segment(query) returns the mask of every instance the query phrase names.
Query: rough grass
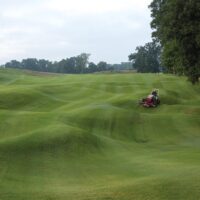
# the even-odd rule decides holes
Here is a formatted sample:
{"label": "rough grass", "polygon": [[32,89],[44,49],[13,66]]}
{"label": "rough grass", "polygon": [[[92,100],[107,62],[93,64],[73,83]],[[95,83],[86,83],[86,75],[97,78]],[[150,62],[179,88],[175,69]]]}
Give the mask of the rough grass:
{"label": "rough grass", "polygon": [[[168,75],[136,74],[105,74],[83,75],[64,75],[24,72],[13,70],[0,70],[0,199],[5,200],[132,200],[170,200],[179,199],[196,200],[200,199],[200,89],[199,85],[193,86],[183,78]],[[160,89],[161,106],[155,109],[146,109],[138,106],[137,101],[151,91],[155,87]]]}

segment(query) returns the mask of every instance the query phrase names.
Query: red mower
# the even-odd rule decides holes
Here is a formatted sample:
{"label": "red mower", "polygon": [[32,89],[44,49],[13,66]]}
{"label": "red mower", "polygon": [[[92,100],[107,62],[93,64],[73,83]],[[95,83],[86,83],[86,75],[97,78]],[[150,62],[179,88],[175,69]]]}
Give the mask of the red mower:
{"label": "red mower", "polygon": [[153,91],[149,96],[148,94],[147,98],[143,98],[143,99],[139,101],[139,104],[143,106],[148,108],[152,107],[156,107],[160,104],[160,100],[158,94],[158,90],[153,90]]}

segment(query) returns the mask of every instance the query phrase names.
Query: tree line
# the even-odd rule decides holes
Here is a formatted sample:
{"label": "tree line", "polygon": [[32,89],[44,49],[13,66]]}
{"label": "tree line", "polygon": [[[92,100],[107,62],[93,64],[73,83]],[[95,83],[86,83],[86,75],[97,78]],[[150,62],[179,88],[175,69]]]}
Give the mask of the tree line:
{"label": "tree line", "polygon": [[60,61],[51,62],[51,61],[43,59],[29,58],[21,60],[23,61],[12,60],[9,62],[5,63],[5,68],[11,68],[24,69],[43,72],[63,73],[80,74],[87,73],[91,73],[105,71],[123,70],[127,70],[131,69],[131,63],[127,62],[126,62],[119,64],[108,64],[107,62],[101,61],[97,64],[93,62],[89,62],[89,60],[90,54],[84,53],[80,54],[80,55],[64,59]]}

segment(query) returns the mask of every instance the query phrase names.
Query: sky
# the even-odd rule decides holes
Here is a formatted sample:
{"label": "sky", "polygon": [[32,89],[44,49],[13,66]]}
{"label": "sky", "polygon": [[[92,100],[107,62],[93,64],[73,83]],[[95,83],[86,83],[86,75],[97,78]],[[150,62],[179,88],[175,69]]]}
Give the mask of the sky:
{"label": "sky", "polygon": [[128,61],[128,55],[135,51],[136,47],[151,41],[150,14],[148,7],[152,0],[0,0],[0,65],[11,60],[15,59],[20,61],[24,58],[30,58],[47,59],[52,61],[56,61],[78,55],[82,53],[91,53],[90,60],[96,63],[100,61],[105,61],[109,63],[119,63]]}

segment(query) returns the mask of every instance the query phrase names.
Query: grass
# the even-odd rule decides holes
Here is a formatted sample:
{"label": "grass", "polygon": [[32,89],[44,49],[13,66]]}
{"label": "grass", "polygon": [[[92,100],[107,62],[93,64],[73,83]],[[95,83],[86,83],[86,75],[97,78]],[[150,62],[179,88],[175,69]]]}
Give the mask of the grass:
{"label": "grass", "polygon": [[[0,70],[0,199],[5,200],[132,200],[172,200],[176,199],[199,200],[200,196],[200,91],[199,85],[192,86],[185,78],[159,74],[155,75],[149,74],[105,74],[83,75],[62,75],[26,72],[14,70]],[[147,109],[137,105],[138,100],[149,93],[155,87],[160,89],[161,106],[155,109]]]}

